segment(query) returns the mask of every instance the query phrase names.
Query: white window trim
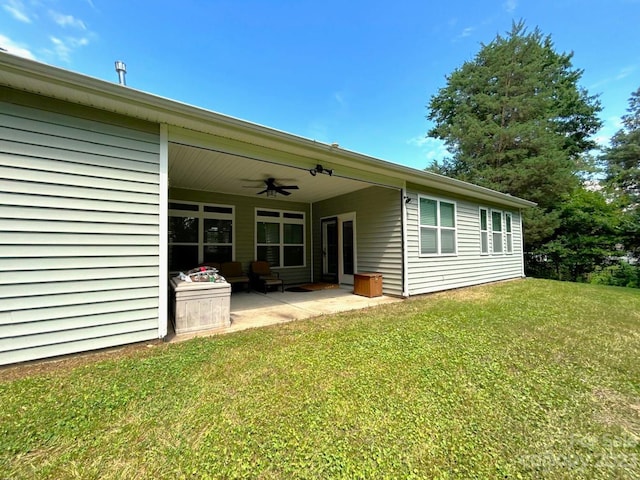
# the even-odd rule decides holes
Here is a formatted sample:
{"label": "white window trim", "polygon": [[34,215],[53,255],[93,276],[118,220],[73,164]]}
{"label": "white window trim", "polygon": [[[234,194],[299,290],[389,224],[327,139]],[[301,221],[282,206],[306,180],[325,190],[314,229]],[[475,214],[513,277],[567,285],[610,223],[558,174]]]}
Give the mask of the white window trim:
{"label": "white window trim", "polygon": [[[514,251],[513,244],[513,217],[512,212],[504,212],[505,232],[504,231],[505,239],[505,255],[513,255]],[[510,230],[511,231],[507,230],[507,225],[510,225]],[[507,222],[507,218],[509,218],[509,222]],[[511,247],[509,250],[509,245]]]}
{"label": "white window trim", "polygon": [[[458,240],[457,202],[448,199],[435,197],[424,195],[418,195],[418,203],[417,207],[418,213],[417,221],[418,225],[418,249],[419,257],[423,258],[434,257],[454,257],[458,256]],[[438,253],[422,253],[422,230],[423,226],[420,221],[421,217],[420,211],[422,198],[438,202],[437,203],[437,226],[432,226],[426,225],[423,227],[436,229],[438,241]],[[453,217],[454,215],[454,227],[441,227],[440,208],[440,203],[442,202],[452,204],[454,208]],[[454,230],[454,253],[441,253],[441,230]]]}
{"label": "white window trim", "polygon": [[[491,239],[490,222],[491,218],[489,209],[485,207],[479,207],[478,216],[479,226],[480,248],[480,255],[485,256],[490,255],[491,251]],[[486,234],[487,239],[486,246],[487,247],[486,251],[482,251],[482,234]],[[486,229],[482,230],[482,212],[484,211],[486,215]]]}
{"label": "white window trim", "polygon": [[[254,258],[258,259],[258,246],[268,245],[266,244],[259,244],[257,237],[258,234],[256,226],[259,221],[263,221],[271,223],[279,223],[280,227],[279,237],[280,241],[279,245],[280,251],[280,265],[271,265],[272,268],[283,269],[287,269],[306,268],[307,252],[307,248],[306,215],[304,211],[287,210],[255,207],[254,216]],[[303,226],[303,244],[284,244],[284,224],[299,224]],[[303,246],[303,265],[284,266],[284,246]],[[264,216],[259,216],[258,211],[267,211],[280,213],[280,217]],[[290,218],[284,218],[284,213],[302,215],[302,219]],[[273,246],[276,244],[267,244]]]}
{"label": "white window trim", "polygon": [[[490,222],[491,230],[490,228],[491,236],[491,255],[505,255],[505,238],[504,217],[504,213],[502,210],[492,209],[490,211]],[[494,212],[500,214],[501,231],[494,231],[493,226],[493,216]],[[495,251],[494,238],[494,233],[500,233],[501,249],[500,253]]]}
{"label": "white window trim", "polygon": [[[235,206],[231,205],[198,202],[169,199],[168,204],[174,203],[178,204],[193,205],[197,206],[199,210],[190,210],[168,209],[168,213],[167,218],[174,216],[189,216],[198,218],[198,240],[197,244],[198,250],[198,263],[204,263],[204,247],[211,245],[231,246],[232,254],[231,260],[235,262],[236,248],[236,235]],[[204,230],[204,218],[222,219],[232,220],[232,240],[231,244],[215,243],[204,242],[203,234]],[[205,212],[205,207],[211,207],[230,208],[232,213]],[[168,242],[168,247],[175,245],[178,246],[196,246],[195,242]]]}

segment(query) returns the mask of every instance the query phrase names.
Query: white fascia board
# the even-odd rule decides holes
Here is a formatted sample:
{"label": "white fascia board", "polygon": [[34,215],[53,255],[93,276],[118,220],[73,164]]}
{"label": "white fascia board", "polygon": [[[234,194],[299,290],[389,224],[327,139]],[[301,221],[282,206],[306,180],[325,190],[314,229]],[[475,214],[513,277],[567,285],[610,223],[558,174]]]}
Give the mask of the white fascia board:
{"label": "white fascia board", "polygon": [[407,167],[260,125],[113,83],[19,57],[0,51],[0,84],[13,88],[93,107],[161,124],[166,124],[245,141],[250,137],[252,143],[272,148],[276,146],[286,151],[306,150],[309,156],[327,163],[326,168],[347,167],[391,177],[398,183],[409,181],[426,187],[442,189],[453,193],[517,208],[533,207],[535,203],[472,184],[433,173]]}

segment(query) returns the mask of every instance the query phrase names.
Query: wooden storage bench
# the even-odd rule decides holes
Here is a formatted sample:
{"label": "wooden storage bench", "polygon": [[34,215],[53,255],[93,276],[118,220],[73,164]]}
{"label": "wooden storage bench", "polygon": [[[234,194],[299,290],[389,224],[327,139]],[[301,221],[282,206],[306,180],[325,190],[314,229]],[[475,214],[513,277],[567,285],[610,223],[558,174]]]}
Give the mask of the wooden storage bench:
{"label": "wooden storage bench", "polygon": [[358,273],[354,275],[354,294],[369,297],[375,297],[382,296],[382,288],[383,278],[381,273]]}

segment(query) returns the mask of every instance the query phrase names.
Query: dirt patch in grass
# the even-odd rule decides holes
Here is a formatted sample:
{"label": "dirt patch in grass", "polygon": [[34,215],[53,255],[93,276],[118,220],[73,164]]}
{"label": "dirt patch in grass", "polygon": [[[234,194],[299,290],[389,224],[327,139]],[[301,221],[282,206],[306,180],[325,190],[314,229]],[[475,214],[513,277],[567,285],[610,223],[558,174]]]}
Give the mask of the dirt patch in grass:
{"label": "dirt patch in grass", "polygon": [[629,398],[621,393],[609,388],[600,387],[592,392],[593,401],[598,405],[599,409],[595,414],[595,420],[607,426],[617,426],[639,438],[640,438],[640,399],[636,398]]}

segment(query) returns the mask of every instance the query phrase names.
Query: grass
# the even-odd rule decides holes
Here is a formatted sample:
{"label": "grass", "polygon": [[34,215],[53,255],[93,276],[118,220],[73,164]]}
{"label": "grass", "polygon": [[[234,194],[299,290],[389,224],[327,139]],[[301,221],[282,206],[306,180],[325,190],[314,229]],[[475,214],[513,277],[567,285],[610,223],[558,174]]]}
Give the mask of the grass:
{"label": "grass", "polygon": [[640,290],[536,280],[526,280],[458,290],[377,308],[228,335],[133,350],[113,358],[91,357],[0,382],[0,478],[443,478],[640,478]]}

